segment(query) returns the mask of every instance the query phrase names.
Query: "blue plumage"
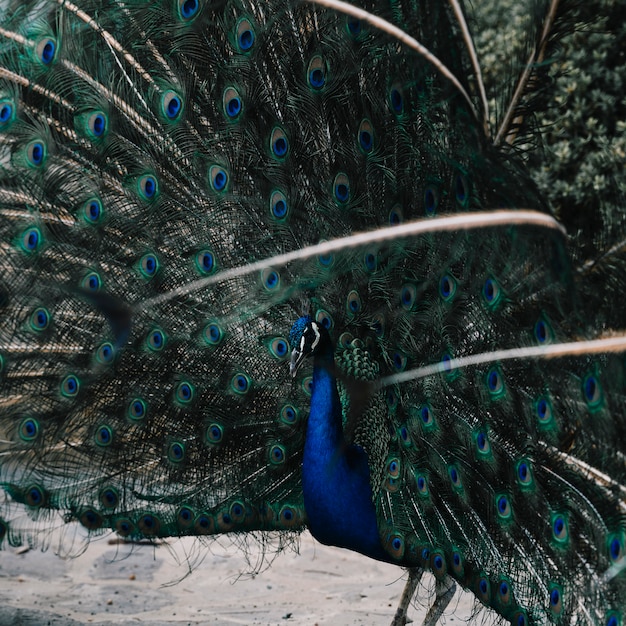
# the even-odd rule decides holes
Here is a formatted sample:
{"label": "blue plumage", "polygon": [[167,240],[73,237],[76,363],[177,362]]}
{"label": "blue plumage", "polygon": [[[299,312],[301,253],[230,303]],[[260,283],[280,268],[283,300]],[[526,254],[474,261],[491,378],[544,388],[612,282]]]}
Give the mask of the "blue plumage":
{"label": "blue plumage", "polygon": [[370,469],[367,455],[362,447],[346,441],[343,430],[343,415],[335,376],[334,347],[325,328],[305,317],[297,321],[291,332],[293,374],[303,358],[314,355],[314,363],[311,400],[304,447],[302,476],[303,498],[309,527],[314,537],[323,543],[351,549],[380,560],[390,561],[389,555],[383,550],[380,539],[371,483]]}

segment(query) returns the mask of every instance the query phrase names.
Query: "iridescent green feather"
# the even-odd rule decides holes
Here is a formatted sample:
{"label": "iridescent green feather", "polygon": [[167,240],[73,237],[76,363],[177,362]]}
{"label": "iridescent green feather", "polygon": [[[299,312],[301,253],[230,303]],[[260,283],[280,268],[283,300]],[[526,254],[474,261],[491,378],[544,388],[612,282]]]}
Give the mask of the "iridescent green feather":
{"label": "iridescent green feather", "polygon": [[[500,209],[550,211],[513,148],[494,144],[483,123],[477,80],[451,7],[439,2],[363,4],[424,43],[458,77],[470,100],[424,57],[367,22],[312,4],[284,2],[88,2],[6,2],[0,9],[0,481],[7,496],[0,513],[0,545],[50,545],[56,533],[66,537],[66,550],[81,551],[69,524],[80,523],[91,536],[111,530],[130,540],[278,531],[279,548],[307,526],[300,471],[312,390],[310,369],[289,376],[289,329],[305,313],[331,332],[345,436],[366,451],[380,538],[389,560],[402,566],[430,568],[441,581],[449,574],[483,603],[517,624],[573,621],[620,626],[626,595],[624,580],[624,362],[622,354],[578,354],[551,360],[536,357],[494,358],[492,352],[586,340],[620,331],[610,297],[623,288],[622,209],[591,236],[524,224],[406,236],[397,228],[393,239],[307,254],[307,246],[417,220]],[[518,144],[531,138],[532,88],[514,111]],[[549,3],[536,3],[528,45],[533,46]],[[484,361],[457,369],[453,360],[482,354]],[[439,373],[410,376],[415,369],[441,363]],[[567,223],[587,223],[582,208]]]}

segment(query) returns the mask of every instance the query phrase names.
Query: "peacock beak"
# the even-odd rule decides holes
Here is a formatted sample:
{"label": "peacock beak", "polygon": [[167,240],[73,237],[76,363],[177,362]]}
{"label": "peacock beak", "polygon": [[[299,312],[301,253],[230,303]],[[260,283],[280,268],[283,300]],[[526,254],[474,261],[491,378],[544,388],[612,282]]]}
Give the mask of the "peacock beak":
{"label": "peacock beak", "polygon": [[290,364],[290,373],[292,377],[295,377],[297,371],[305,357],[305,354],[297,348],[293,348],[292,350]]}

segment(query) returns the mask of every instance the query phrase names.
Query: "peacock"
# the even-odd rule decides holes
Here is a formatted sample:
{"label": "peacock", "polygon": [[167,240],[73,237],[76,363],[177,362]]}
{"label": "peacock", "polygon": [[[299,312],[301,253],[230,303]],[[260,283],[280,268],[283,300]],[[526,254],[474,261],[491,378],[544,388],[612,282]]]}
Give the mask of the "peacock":
{"label": "peacock", "polygon": [[[422,571],[430,570],[438,581],[430,621],[438,619],[456,583],[515,626],[545,623],[623,625],[626,621],[626,388],[624,319],[618,295],[625,285],[623,168],[601,179],[615,201],[594,211],[573,201],[556,206],[536,184],[547,172],[537,162],[540,121],[558,82],[550,62],[564,35],[593,20],[592,9],[569,1],[534,1],[519,24],[508,62],[494,62],[484,77],[474,41],[489,47],[489,10],[430,0],[361,0],[356,7],[334,0],[163,0],[0,0],[0,447],[0,546],[34,545],[71,555],[83,551],[90,538],[112,531],[129,542],[189,535],[205,539],[227,533],[257,542],[278,553],[308,527],[318,540],[409,569],[409,581],[393,624],[406,624],[408,606]],[[611,15],[617,24],[625,12],[615,5]]]}

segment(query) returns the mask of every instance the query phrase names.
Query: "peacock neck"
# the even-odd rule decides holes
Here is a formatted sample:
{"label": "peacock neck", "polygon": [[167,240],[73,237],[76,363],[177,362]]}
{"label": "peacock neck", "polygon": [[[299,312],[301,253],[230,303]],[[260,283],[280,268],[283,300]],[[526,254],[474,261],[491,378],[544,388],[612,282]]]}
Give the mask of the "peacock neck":
{"label": "peacock neck", "polygon": [[310,412],[307,430],[306,447],[310,447],[315,454],[312,458],[329,460],[342,450],[345,443],[343,431],[341,402],[338,394],[334,372],[334,359],[332,353],[328,354],[329,350],[324,354],[316,356],[314,363],[312,392]]}
{"label": "peacock neck", "polygon": [[367,455],[361,447],[346,443],[343,432],[342,410],[335,378],[332,345],[329,338],[316,354],[314,362],[312,395],[303,460],[303,495],[310,529],[314,537],[323,543],[351,549],[381,560],[389,560],[381,545],[371,487]]}

